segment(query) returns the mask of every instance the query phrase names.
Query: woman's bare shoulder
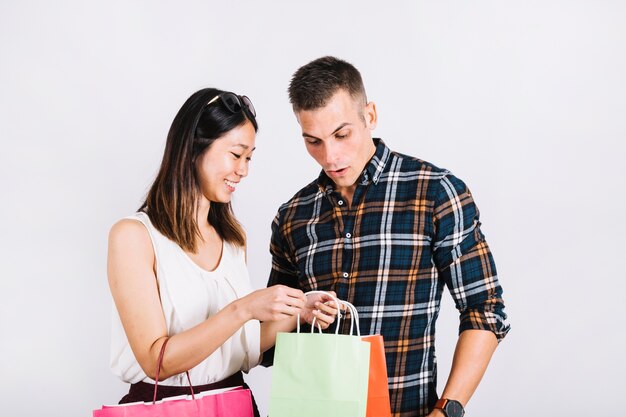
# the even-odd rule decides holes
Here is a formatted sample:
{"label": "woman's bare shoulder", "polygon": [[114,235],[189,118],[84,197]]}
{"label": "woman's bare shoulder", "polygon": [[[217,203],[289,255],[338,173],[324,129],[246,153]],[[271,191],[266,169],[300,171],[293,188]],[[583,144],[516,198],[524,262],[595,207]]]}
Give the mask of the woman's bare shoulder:
{"label": "woman's bare shoulder", "polygon": [[152,247],[150,236],[147,228],[142,222],[136,219],[129,218],[125,218],[116,222],[111,228],[109,234],[109,245],[114,246],[131,247],[135,248],[135,250],[140,248],[151,249]]}

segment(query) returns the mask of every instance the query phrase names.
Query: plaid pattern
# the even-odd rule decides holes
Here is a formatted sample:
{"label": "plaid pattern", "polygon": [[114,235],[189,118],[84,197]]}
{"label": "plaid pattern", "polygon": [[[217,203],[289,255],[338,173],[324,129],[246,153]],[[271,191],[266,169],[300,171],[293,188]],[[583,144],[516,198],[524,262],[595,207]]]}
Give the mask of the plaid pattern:
{"label": "plaid pattern", "polygon": [[[384,335],[393,417],[426,416],[436,401],[435,326],[444,285],[448,288],[461,315],[459,332],[468,329],[490,329],[500,341],[509,331],[494,262],[488,246],[480,230],[479,213],[471,194],[463,182],[446,171],[418,159],[393,152],[379,139],[374,139],[377,151],[360,177],[350,209],[333,187],[333,182],[322,172],[319,178],[305,187],[279,209],[272,225],[271,251],[273,258],[269,285],[282,284],[304,290],[335,290],[339,298],[352,302],[358,309],[362,334],[380,334]],[[271,364],[273,354],[265,354],[264,364]]]}

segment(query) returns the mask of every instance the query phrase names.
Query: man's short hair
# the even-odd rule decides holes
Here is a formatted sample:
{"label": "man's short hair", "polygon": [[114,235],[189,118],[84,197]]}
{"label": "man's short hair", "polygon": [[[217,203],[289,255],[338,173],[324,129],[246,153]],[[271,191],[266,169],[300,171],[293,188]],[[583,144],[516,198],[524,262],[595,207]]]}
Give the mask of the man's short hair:
{"label": "man's short hair", "polygon": [[324,107],[334,94],[341,89],[346,91],[355,99],[363,100],[365,105],[367,101],[365,90],[360,72],[351,64],[343,60],[330,56],[326,56],[317,59],[299,68],[292,77],[288,90],[290,100],[294,111],[307,110],[312,110]]}

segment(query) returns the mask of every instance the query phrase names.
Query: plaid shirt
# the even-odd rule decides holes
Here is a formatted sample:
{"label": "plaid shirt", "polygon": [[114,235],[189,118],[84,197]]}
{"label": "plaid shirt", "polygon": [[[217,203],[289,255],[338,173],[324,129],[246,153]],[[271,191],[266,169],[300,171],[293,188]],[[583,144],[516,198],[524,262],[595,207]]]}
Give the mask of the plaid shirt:
{"label": "plaid shirt", "polygon": [[[436,391],[435,328],[444,283],[448,288],[460,313],[460,332],[467,329],[482,329],[492,331],[500,341],[508,331],[495,265],[490,250],[480,230],[479,213],[471,194],[463,182],[446,171],[426,162],[391,151],[380,139],[375,139],[376,151],[357,182],[352,204],[348,206],[324,172],[280,208],[272,224],[271,252],[273,257],[272,269],[268,285],[283,284],[304,290],[334,290],[340,299],[351,301],[359,311],[362,334],[382,334],[384,338],[393,417],[426,416],[438,398]],[[270,364],[273,354],[265,355],[264,364]]]}

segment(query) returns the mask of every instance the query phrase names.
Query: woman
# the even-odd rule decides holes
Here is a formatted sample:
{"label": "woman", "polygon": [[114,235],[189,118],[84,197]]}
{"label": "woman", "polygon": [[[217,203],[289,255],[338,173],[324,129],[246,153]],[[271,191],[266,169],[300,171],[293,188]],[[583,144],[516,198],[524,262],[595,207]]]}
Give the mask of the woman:
{"label": "woman", "polygon": [[185,371],[189,371],[196,392],[223,387],[245,385],[240,371],[247,371],[259,363],[261,354],[274,345],[277,331],[290,331],[296,327],[296,316],[309,323],[315,318],[325,327],[334,321],[336,311],[323,303],[328,300],[304,296],[300,290],[277,286],[252,292],[245,261],[245,233],[232,212],[230,201],[241,180],[247,175],[258,129],[254,107],[247,97],[215,89],[207,88],[194,93],[183,105],[172,123],[159,173],[138,213],[120,221],[112,227],[109,238],[108,279],[118,315],[114,315],[111,365],[115,374],[131,384],[130,391],[120,402],[151,401],[160,351],[167,341],[159,378],[158,399],[189,393]]}

